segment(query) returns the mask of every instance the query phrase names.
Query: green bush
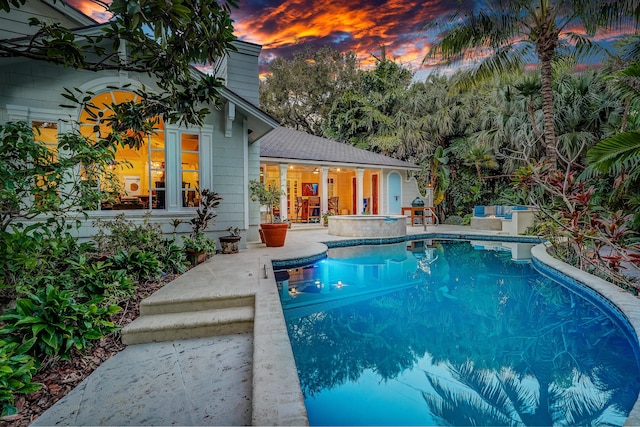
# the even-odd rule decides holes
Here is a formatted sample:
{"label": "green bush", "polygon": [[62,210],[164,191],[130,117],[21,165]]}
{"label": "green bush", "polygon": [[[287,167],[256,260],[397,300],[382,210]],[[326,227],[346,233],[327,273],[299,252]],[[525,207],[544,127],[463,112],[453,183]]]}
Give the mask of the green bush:
{"label": "green bush", "polygon": [[463,219],[461,216],[453,215],[448,217],[447,217],[444,222],[444,224],[455,225],[462,225],[463,223]]}
{"label": "green bush", "polygon": [[143,252],[135,248],[128,251],[122,250],[108,258],[116,268],[123,269],[130,275],[131,275],[136,282],[140,283],[152,281],[158,279],[162,273],[161,265],[155,252]]}
{"label": "green bush", "polygon": [[8,342],[0,339],[0,405],[2,406],[1,413],[2,417],[15,414],[17,410],[14,405],[14,394],[20,393],[25,394],[31,393],[40,389],[42,385],[38,383],[32,383],[31,380],[38,368],[38,362],[28,352],[35,343],[35,339],[28,340],[24,343],[12,342]]}
{"label": "green bush", "polygon": [[64,287],[76,293],[80,301],[87,301],[99,298],[103,299],[101,306],[117,304],[132,297],[134,295],[136,287],[134,283],[134,279],[129,275],[126,269],[115,267],[112,262],[93,260],[81,255],[77,261],[70,261],[69,277]]}
{"label": "green bush", "polygon": [[[143,280],[152,280],[158,277],[161,273],[184,273],[187,263],[182,248],[174,242],[165,238],[159,225],[148,222],[150,217],[146,216],[142,224],[137,224],[126,219],[124,214],[120,214],[110,221],[99,220],[94,223],[100,228],[94,238],[99,253],[108,254],[112,257],[116,256],[120,258],[128,256],[137,257],[137,263],[146,264],[146,269],[137,272],[133,277]],[[135,250],[148,254],[154,254],[160,265],[160,272],[157,272],[151,259],[141,259],[140,255],[134,254]],[[121,253],[126,252],[126,256]]]}
{"label": "green bush", "polygon": [[163,247],[159,254],[159,259],[164,268],[164,272],[168,274],[180,274],[184,273],[188,264],[183,248],[172,240],[165,239],[163,243]]}
{"label": "green bush", "polygon": [[68,268],[68,259],[75,259],[80,254],[93,251],[93,245],[86,243],[80,243],[70,235],[62,234],[56,234],[43,226],[24,229],[12,227],[10,232],[0,232],[0,288],[9,288],[18,295],[24,292],[32,291],[41,283],[53,280]]}
{"label": "green bush", "polygon": [[35,339],[33,354],[37,357],[50,356],[59,356],[63,359],[69,359],[71,350],[74,346],[79,350],[85,349],[89,340],[99,339],[119,328],[109,320],[109,316],[121,310],[119,306],[111,306],[107,308],[100,308],[95,302],[77,303],[72,292],[68,290],[60,290],[52,285],[48,285],[44,288],[39,289],[34,293],[27,293],[25,297],[16,300],[16,307],[8,310],[0,318],[5,324],[0,330],[0,335],[7,335],[10,340],[21,342]]}
{"label": "green bush", "polygon": [[162,245],[164,240],[164,236],[159,225],[154,223],[149,222],[149,213],[145,216],[142,224],[138,224],[125,218],[125,213],[118,215],[110,221],[96,220],[93,224],[99,228],[94,238],[99,253],[115,254],[121,251],[128,251],[132,249],[137,249],[143,252],[149,252],[156,253]]}

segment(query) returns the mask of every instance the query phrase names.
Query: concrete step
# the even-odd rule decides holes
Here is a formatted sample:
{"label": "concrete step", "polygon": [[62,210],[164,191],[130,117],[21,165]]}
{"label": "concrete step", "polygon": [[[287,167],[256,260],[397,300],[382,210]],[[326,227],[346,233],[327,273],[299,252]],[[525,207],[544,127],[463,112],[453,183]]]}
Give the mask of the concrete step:
{"label": "concrete step", "polygon": [[235,334],[253,331],[254,313],[253,306],[221,308],[188,312],[145,315],[139,317],[122,330],[122,342],[127,345],[178,340]]}
{"label": "concrete step", "polygon": [[254,307],[255,295],[206,296],[198,297],[192,297],[181,295],[176,295],[169,298],[147,298],[140,302],[140,316],[174,313],[184,313],[198,311],[203,311],[216,309],[240,307]]}

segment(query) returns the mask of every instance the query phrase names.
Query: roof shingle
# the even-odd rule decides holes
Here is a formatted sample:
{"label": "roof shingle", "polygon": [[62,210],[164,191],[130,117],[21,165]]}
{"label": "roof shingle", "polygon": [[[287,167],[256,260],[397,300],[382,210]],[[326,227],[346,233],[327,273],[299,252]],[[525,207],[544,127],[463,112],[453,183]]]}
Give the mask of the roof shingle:
{"label": "roof shingle", "polygon": [[419,166],[400,160],[354,147],[349,145],[280,126],[269,132],[259,140],[260,144],[260,154],[261,158],[292,160],[320,163],[338,163],[346,165],[368,166],[414,170],[420,170]]}

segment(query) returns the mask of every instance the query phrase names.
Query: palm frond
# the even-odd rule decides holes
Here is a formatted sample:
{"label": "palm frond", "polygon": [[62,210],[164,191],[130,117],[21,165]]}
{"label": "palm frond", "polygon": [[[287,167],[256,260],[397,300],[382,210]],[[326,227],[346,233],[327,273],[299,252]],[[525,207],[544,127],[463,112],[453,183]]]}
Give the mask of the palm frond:
{"label": "palm frond", "polygon": [[640,131],[627,131],[629,132],[620,133],[601,141],[593,147],[587,153],[587,160],[602,172],[609,172],[615,164],[624,162],[628,160],[636,160],[640,159]]}

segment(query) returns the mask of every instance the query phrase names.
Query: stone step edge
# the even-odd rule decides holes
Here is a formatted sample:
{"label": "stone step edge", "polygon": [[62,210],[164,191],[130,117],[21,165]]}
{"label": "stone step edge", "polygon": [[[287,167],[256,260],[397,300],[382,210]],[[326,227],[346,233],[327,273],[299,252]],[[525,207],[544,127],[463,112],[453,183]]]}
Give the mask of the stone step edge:
{"label": "stone step edge", "polygon": [[245,307],[253,307],[255,303],[255,295],[244,294],[246,295],[214,296],[207,297],[189,298],[153,299],[145,299],[140,304],[140,316],[181,313],[195,312],[219,309]]}
{"label": "stone step edge", "polygon": [[184,313],[173,313],[141,316],[122,329],[122,342],[127,345],[144,343],[196,338],[248,332],[253,331],[254,312],[253,307],[234,307],[230,308],[206,310]]}

